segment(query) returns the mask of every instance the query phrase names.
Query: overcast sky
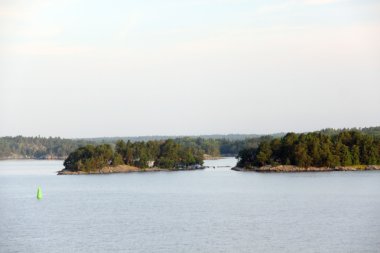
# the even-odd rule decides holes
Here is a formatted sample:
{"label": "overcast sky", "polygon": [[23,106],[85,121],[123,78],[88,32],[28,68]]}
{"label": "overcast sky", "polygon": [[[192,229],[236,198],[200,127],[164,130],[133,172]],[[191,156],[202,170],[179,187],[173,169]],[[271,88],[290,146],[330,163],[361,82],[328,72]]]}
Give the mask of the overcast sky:
{"label": "overcast sky", "polygon": [[301,132],[326,128],[360,127],[380,125],[380,1],[356,0],[284,0],[280,1],[224,0],[97,1],[93,0],[0,0],[0,136],[9,135],[79,137],[154,135],[182,135],[242,133],[267,133],[291,131]]}

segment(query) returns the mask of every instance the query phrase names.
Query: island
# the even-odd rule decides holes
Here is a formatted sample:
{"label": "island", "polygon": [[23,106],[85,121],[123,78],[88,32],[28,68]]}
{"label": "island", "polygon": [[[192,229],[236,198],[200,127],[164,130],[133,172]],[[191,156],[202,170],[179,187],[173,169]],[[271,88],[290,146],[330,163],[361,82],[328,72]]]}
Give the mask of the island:
{"label": "island", "polygon": [[58,175],[95,174],[121,173],[126,172],[168,171],[189,170],[203,169],[203,151],[194,147],[187,147],[183,146],[171,139],[163,141],[133,142],[124,142],[123,140],[117,141],[114,148],[110,144],[88,145],[78,148],[67,157],[64,162],[64,169],[58,172]]}
{"label": "island", "polygon": [[315,132],[303,134],[287,133],[284,137],[275,139],[262,141],[257,148],[250,148],[242,149],[237,156],[238,160],[237,166],[231,169],[240,171],[275,172],[310,172],[333,171],[352,171],[375,170],[380,170],[380,138],[365,134],[359,131],[351,130],[345,130],[336,134],[330,135],[319,132]]}

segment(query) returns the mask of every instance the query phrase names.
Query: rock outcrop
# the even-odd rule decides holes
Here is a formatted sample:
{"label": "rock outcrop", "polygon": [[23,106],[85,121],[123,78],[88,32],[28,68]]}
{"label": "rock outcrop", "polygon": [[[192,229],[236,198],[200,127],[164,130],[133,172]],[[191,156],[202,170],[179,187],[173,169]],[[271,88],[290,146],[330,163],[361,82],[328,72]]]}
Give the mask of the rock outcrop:
{"label": "rock outcrop", "polygon": [[284,165],[272,166],[268,165],[268,166],[257,167],[247,168],[233,167],[232,170],[239,171],[245,171],[268,172],[316,172],[339,171],[354,171],[375,170],[380,170],[380,165],[366,165],[348,166],[326,167],[301,167],[290,165]]}

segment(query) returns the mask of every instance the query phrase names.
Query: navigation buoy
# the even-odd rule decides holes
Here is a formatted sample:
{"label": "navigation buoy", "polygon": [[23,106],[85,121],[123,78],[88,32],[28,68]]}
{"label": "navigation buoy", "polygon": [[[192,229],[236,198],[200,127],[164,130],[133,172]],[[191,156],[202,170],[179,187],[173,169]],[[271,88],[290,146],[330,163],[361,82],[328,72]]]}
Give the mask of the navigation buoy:
{"label": "navigation buoy", "polygon": [[42,199],[42,191],[40,187],[38,187],[37,192],[37,198],[38,200]]}

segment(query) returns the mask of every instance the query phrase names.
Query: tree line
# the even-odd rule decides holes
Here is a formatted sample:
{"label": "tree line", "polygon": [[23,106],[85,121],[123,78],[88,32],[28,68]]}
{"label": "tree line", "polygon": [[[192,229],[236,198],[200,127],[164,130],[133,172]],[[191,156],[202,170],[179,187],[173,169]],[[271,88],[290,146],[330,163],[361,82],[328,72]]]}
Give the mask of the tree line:
{"label": "tree line", "polygon": [[57,137],[51,137],[47,138],[43,137],[29,137],[18,136],[14,137],[0,137],[0,159],[9,159],[18,158],[16,159],[24,158],[39,159],[54,158],[59,159],[66,158],[69,154],[71,152],[78,148],[78,147],[87,145],[92,143],[92,142],[85,140],[65,139]]}
{"label": "tree line", "polygon": [[380,138],[355,130],[344,130],[335,135],[331,135],[320,132],[302,134],[288,133],[283,137],[261,142],[257,148],[249,148],[241,150],[238,155],[238,167],[255,167],[269,165],[293,165],[301,167],[308,167],[312,166],[319,167],[329,167],[359,165],[371,165],[380,164]]}
{"label": "tree line", "polygon": [[[57,137],[52,138],[38,137],[29,137],[18,136],[14,137],[0,137],[0,159],[12,159],[16,158],[45,159],[50,158],[63,159],[78,148],[87,145],[109,144],[112,148],[116,147],[118,141],[113,138],[107,138],[95,141],[91,139],[65,139]],[[261,140],[269,138],[270,137],[257,137],[241,140],[229,139],[225,138],[219,139],[209,139],[201,137],[182,137],[173,139],[174,142],[186,148],[197,149],[208,155],[216,157],[219,156],[236,156],[240,149],[251,147],[257,147]],[[126,140],[126,142],[135,143],[140,143],[135,145],[141,145],[141,143],[149,141],[134,141]],[[161,139],[160,139],[154,141],[166,141]]]}
{"label": "tree line", "polygon": [[110,144],[88,145],[79,148],[70,154],[64,162],[65,169],[72,171],[88,171],[100,169],[106,166],[128,165],[143,168],[149,167],[151,161],[155,167],[170,169],[183,168],[195,165],[202,165],[204,153],[199,149],[192,147],[187,147],[183,146],[171,139],[164,141],[133,142],[120,140],[116,142],[115,148],[112,148]]}
{"label": "tree line", "polygon": [[[241,150],[252,149],[257,149],[260,143],[264,141],[269,141],[286,135],[281,133],[267,136],[247,135],[212,135],[193,137],[181,137],[175,138],[160,136],[141,137],[107,138],[79,139],[65,139],[57,137],[52,138],[36,137],[25,137],[21,136],[11,137],[0,137],[0,159],[28,158],[37,159],[63,159],[78,148],[90,144],[109,144],[114,149],[119,139],[128,142],[137,143],[148,142],[149,140],[158,141],[164,141],[172,138],[174,142],[186,147],[200,150],[205,154],[216,157],[219,156],[236,156]],[[355,131],[372,136],[376,138],[380,138],[380,127],[369,127],[371,128],[351,129],[324,129],[318,132],[324,135],[327,135],[331,137],[335,136],[344,131]]]}

